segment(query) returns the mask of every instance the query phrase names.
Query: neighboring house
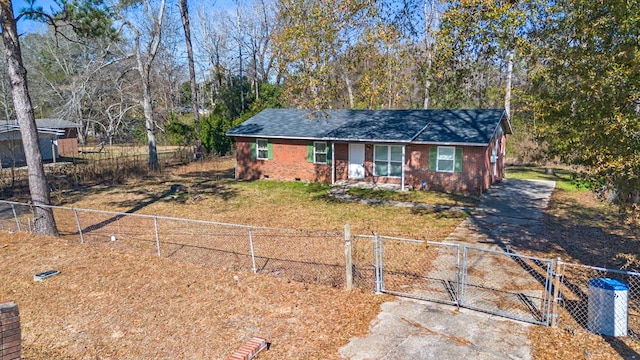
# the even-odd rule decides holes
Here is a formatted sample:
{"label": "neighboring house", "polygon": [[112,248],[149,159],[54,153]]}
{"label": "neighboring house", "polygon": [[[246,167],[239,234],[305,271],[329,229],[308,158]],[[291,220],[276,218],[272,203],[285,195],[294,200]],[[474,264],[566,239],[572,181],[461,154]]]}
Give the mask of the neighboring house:
{"label": "neighboring house", "polygon": [[481,193],[504,178],[504,167],[506,134],[513,133],[504,109],[473,110],[331,110],[314,114],[307,110],[267,109],[227,132],[236,142],[236,179],[274,179],[334,183],[339,180],[347,180],[398,184],[404,189],[408,186],[412,188],[459,193]]}
{"label": "neighboring house", "polygon": [[[71,156],[78,153],[77,129],[81,126],[66,120],[51,118],[36,119],[37,130],[39,141],[39,145],[43,160],[48,161],[56,159],[60,156]],[[22,139],[18,124],[14,121],[0,121],[0,160],[3,167],[8,167],[16,165],[23,165],[25,162],[25,157],[22,145]]]}
{"label": "neighboring house", "polygon": [[63,132],[65,133],[58,137],[57,142],[57,149],[59,156],[74,156],[78,154],[78,131],[82,126],[76,123],[58,118],[43,118],[41,119],[36,119],[36,124],[39,129],[52,129],[65,131]]}

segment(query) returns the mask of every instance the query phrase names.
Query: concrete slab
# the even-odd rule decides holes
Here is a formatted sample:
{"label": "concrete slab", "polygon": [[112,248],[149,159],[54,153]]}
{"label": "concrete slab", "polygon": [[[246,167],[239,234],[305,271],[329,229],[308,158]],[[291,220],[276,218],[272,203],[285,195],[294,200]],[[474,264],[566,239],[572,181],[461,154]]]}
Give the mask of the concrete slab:
{"label": "concrete slab", "polygon": [[371,326],[371,334],[364,338],[356,338],[340,350],[340,356],[354,360],[377,359],[390,360],[447,359],[516,359],[527,360],[531,358],[527,334],[529,325],[465,309],[458,310],[451,306],[408,299],[399,298],[395,301],[382,304],[381,312]]}

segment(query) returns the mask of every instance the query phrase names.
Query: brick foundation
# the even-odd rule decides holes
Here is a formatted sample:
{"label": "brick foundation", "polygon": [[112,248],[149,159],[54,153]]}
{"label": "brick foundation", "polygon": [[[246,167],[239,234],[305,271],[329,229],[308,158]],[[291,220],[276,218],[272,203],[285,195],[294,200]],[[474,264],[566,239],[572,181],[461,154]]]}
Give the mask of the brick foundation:
{"label": "brick foundation", "polygon": [[0,302],[0,360],[12,360],[21,359],[21,336],[20,321],[18,307],[14,302]]}

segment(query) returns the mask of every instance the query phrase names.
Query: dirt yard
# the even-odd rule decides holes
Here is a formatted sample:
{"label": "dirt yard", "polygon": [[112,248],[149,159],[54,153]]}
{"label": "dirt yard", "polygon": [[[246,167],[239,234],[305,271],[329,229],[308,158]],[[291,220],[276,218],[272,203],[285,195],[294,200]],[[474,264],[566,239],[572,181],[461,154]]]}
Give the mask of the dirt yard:
{"label": "dirt yard", "polygon": [[[32,237],[27,234],[0,232],[0,300],[12,300],[18,304],[22,323],[23,353],[25,359],[224,359],[253,336],[266,337],[272,344],[271,349],[261,354],[259,359],[336,359],[338,349],[352,337],[366,334],[370,321],[378,314],[380,304],[390,298],[360,291],[349,292],[324,286],[307,285],[264,276],[224,271],[148,256],[77,244],[54,238]],[[60,274],[41,282],[33,282],[33,274],[52,269],[59,270]]]}

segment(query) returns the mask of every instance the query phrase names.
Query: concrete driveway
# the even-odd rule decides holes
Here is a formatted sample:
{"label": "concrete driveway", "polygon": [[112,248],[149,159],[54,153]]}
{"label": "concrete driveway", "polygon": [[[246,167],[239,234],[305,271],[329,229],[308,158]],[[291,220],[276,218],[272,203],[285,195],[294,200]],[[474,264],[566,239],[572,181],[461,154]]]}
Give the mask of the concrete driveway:
{"label": "concrete driveway", "polygon": [[[383,304],[380,313],[370,326],[370,332],[365,338],[354,338],[339,351],[343,358],[358,360],[371,359],[397,360],[428,359],[519,359],[526,360],[532,358],[528,336],[529,324],[506,319],[496,316],[452,306],[397,297],[393,302]],[[555,182],[509,179],[483,195],[479,209],[459,225],[446,241],[451,242],[479,243],[483,246],[504,248],[509,246],[509,239],[513,237],[533,236],[539,229],[542,216],[554,187]]]}

